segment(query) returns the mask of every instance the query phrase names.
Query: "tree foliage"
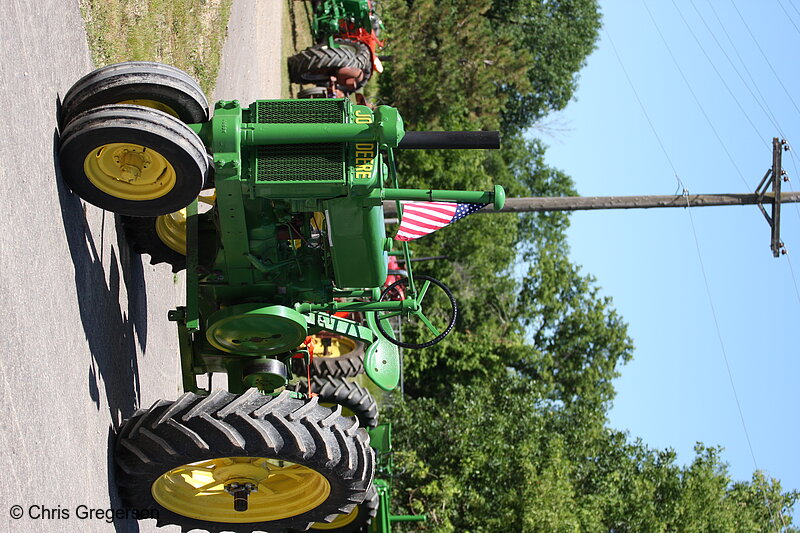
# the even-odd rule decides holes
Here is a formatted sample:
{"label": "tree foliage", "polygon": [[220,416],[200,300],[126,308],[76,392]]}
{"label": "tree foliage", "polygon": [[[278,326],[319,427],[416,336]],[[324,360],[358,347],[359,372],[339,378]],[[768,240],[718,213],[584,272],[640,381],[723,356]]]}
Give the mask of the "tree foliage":
{"label": "tree foliage", "polygon": [[799,494],[781,491],[780,483],[757,472],[749,482],[732,482],[716,448],[696,447],[696,455],[690,465],[678,466],[673,450],[654,450],[582,415],[574,409],[564,409],[546,399],[548,385],[509,375],[483,386],[454,386],[448,403],[428,398],[411,399],[395,405],[390,414],[396,425],[395,485],[395,513],[426,513],[430,519],[409,529],[439,533],[554,532],[606,531],[621,532],[666,531],[759,532],[792,531],[790,511]]}
{"label": "tree foliage", "polygon": [[405,116],[412,124],[425,123],[438,127],[442,109],[447,109],[452,116],[473,121],[482,127],[495,128],[501,123],[505,131],[522,131],[549,112],[564,108],[572,97],[577,86],[578,72],[595,46],[600,25],[600,15],[596,0],[412,0],[391,0],[384,3],[384,15],[391,32],[389,43],[392,60],[389,71],[381,78],[381,94],[390,103],[405,111]]}
{"label": "tree foliage", "polygon": [[392,61],[380,80],[382,98],[403,111],[406,122],[415,126],[424,124],[434,129],[454,128],[459,124],[477,124],[481,128],[497,128],[500,124],[499,112],[505,98],[498,91],[497,80],[513,80],[516,85],[527,87],[525,69],[532,59],[528,52],[517,53],[509,38],[497,35],[490,20],[485,16],[492,6],[491,0],[416,0],[411,3],[398,0],[383,3],[383,13],[391,33],[388,39]]}
{"label": "tree foliage", "polygon": [[599,7],[596,0],[567,0],[559,1],[537,0],[494,0],[491,8],[485,16],[491,20],[499,38],[510,40],[514,51],[524,51],[530,54],[532,60],[527,65],[526,77],[528,83],[518,85],[512,78],[500,85],[500,90],[507,98],[504,111],[504,123],[511,128],[525,129],[549,112],[563,109],[572,98],[577,87],[578,73],[584,64],[586,58],[594,49],[600,25]]}

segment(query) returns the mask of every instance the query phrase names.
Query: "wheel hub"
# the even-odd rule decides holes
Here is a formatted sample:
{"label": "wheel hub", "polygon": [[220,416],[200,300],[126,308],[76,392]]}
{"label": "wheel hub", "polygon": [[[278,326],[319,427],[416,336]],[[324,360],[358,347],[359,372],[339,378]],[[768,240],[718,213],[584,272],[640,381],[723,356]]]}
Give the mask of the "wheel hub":
{"label": "wheel hub", "polygon": [[87,155],[84,164],[84,172],[91,183],[103,192],[118,198],[142,201],[156,199],[168,193],[176,185],[176,174],[172,165],[158,152],[144,146],[125,143],[110,143],[99,147]]}
{"label": "wheel hub", "polygon": [[248,510],[249,503],[248,498],[251,492],[257,492],[257,485],[249,482],[233,482],[224,486],[225,490],[233,496],[233,504],[235,512],[244,512]]}

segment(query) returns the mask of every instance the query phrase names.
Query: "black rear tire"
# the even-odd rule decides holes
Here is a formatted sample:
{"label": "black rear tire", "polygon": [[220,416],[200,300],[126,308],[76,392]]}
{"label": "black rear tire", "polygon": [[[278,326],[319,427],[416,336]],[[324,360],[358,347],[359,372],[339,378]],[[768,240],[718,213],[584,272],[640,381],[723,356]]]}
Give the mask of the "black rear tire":
{"label": "black rear tire", "polygon": [[138,101],[136,105],[153,106],[143,101],[155,102],[168,108],[184,123],[200,123],[209,120],[209,106],[206,98],[198,83],[184,71],[169,65],[154,62],[134,61],[105,66],[90,73],[78,80],[65,95],[61,105],[60,124],[65,126],[79,114],[90,109],[104,105],[123,102]]}
{"label": "black rear tire", "polygon": [[[329,376],[320,376],[314,375],[312,379],[312,392],[317,394],[320,402],[324,404],[334,404],[339,405],[348,410],[359,420],[359,424],[363,427],[375,427],[378,423],[378,407],[375,399],[366,388],[356,383]],[[308,394],[307,380],[301,380],[295,387],[296,391]]]}
{"label": "black rear tire", "polygon": [[[363,359],[365,352],[365,345],[361,342],[339,337],[333,337],[332,342],[336,342],[340,344],[338,351],[338,355],[323,356],[316,351],[312,361],[312,375],[328,376],[340,378],[349,377],[354,377],[364,373]],[[352,344],[352,350],[345,352],[342,344],[348,345]],[[301,371],[297,374],[304,375],[305,371]]]}
{"label": "black rear tire", "polygon": [[[209,172],[209,164],[205,147],[197,134],[179,120],[163,112],[141,106],[127,105],[107,105],[90,110],[74,118],[64,130],[60,138],[59,162],[63,178],[72,191],[91,204],[116,213],[133,216],[156,216],[178,211],[195,199],[202,189]],[[132,194],[105,191],[89,178],[85,166],[93,154],[99,159],[102,151],[116,143],[143,148],[142,153],[160,155],[174,170],[174,184],[150,195],[141,195],[135,183],[131,189]],[[103,183],[109,183],[118,189],[122,181],[103,176]]]}
{"label": "black rear tire", "polygon": [[[336,527],[332,528],[329,526],[324,528],[318,528],[312,525],[310,531],[318,531],[322,530],[335,533],[368,533],[368,527],[372,520],[377,514],[379,503],[379,495],[373,484],[371,485],[363,502],[357,506],[354,512],[357,513],[354,519],[341,527]],[[336,520],[334,520],[332,525],[336,524]]]}
{"label": "black rear tire", "polygon": [[[157,517],[157,525],[178,524],[183,531],[198,529],[213,532],[237,530],[278,532],[287,529],[305,530],[314,522],[332,522],[338,515],[349,513],[366,498],[374,473],[374,453],[369,446],[367,432],[358,428],[356,419],[342,417],[337,409],[333,411],[318,405],[316,398],[309,401],[294,399],[287,390],[276,397],[266,396],[254,388],[238,396],[219,390],[204,398],[189,392],[173,402],[161,400],[147,410],[141,410],[123,424],[115,445],[116,478],[123,504],[128,508]],[[266,521],[223,521],[226,516],[213,521],[181,514],[158,503],[151,491],[163,476],[179,467],[230,457],[242,458],[255,457],[291,462],[321,474],[330,485],[330,495],[315,507],[292,516]],[[208,497],[206,488],[198,488],[196,498]]]}
{"label": "black rear tire", "polygon": [[156,223],[157,217],[141,217],[121,216],[120,221],[128,241],[137,253],[150,255],[150,264],[155,265],[165,263],[170,264],[173,274],[186,269],[186,257],[165,244],[158,235],[156,229]]}
{"label": "black rear tire", "polygon": [[341,68],[346,67],[360,68],[364,75],[362,80],[358,82],[356,88],[362,87],[370,78],[372,66],[371,62],[372,58],[370,48],[361,42],[344,39],[337,39],[333,41],[341,47],[333,48],[324,43],[311,46],[287,59],[291,82],[299,84],[309,83],[326,85],[331,77]]}

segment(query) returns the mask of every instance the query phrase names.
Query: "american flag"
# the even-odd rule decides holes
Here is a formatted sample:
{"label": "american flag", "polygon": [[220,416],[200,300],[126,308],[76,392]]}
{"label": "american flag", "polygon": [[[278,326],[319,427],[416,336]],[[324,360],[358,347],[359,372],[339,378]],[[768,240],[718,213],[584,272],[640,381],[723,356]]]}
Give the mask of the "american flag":
{"label": "american flag", "polygon": [[486,204],[459,203],[449,202],[403,202],[402,220],[395,240],[408,241],[422,237],[457,221],[483,208]]}

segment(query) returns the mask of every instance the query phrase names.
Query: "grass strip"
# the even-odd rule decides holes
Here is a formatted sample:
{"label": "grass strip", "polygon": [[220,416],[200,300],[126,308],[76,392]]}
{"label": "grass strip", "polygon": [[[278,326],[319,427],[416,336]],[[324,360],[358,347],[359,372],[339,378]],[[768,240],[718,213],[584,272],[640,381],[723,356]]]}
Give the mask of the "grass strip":
{"label": "grass strip", "polygon": [[[283,64],[285,68],[287,58],[312,45],[313,41],[311,33],[311,7],[310,2],[297,0],[285,0],[285,7],[283,11],[282,32],[283,36],[282,47]],[[282,82],[281,93],[282,98],[295,98],[298,92],[302,87],[296,84],[291,84],[288,78],[288,74],[284,74]]]}
{"label": "grass strip", "polygon": [[206,94],[212,94],[218,73],[222,48],[225,40],[232,0],[78,0],[85,23],[89,46],[94,64],[98,67],[117,62],[138,60],[163,62],[180,68],[198,80]]}

